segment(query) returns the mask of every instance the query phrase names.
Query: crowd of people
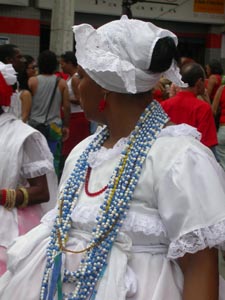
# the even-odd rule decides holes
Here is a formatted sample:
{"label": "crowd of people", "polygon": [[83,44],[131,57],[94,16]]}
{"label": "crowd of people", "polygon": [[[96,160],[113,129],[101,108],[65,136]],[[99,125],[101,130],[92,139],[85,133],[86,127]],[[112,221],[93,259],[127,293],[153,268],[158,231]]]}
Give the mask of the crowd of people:
{"label": "crowd of people", "polygon": [[[120,20],[110,22],[96,29],[86,23],[73,27],[77,51],[67,51],[58,57],[53,51],[45,50],[35,59],[29,55],[23,55],[17,45],[8,44],[0,46],[0,155],[2,163],[0,173],[0,213],[2,224],[0,231],[0,299],[37,300],[166,300],[225,300],[225,282],[218,270],[218,253],[224,253],[225,249],[225,88],[222,82],[223,69],[219,61],[214,60],[208,64],[206,70],[191,58],[180,59],[177,48],[178,40],[175,34],[150,23],[121,16]],[[91,135],[91,124],[97,124],[97,130]]]}

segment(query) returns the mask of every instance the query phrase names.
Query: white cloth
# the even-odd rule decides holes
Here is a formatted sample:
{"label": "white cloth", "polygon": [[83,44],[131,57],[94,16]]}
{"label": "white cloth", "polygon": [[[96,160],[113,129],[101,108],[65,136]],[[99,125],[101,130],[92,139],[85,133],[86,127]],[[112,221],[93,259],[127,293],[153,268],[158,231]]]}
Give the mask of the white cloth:
{"label": "white cloth", "polygon": [[2,74],[5,80],[8,85],[14,85],[16,83],[17,79],[16,72],[12,65],[13,64],[5,64],[1,62],[0,63],[0,71]]}
{"label": "white cloth", "polygon": [[20,91],[16,90],[16,92],[15,90],[11,97],[11,101],[10,106],[7,111],[8,112],[12,113],[14,115],[19,119],[21,119],[22,115],[22,106],[21,95],[22,91]]}
{"label": "white cloth", "polygon": [[[1,163],[0,176],[0,189],[11,188],[27,185],[28,183],[26,179],[40,176],[46,174],[47,176],[50,195],[50,199],[49,203],[45,203],[38,205],[41,209],[43,214],[54,207],[56,203],[57,181],[53,165],[53,159],[45,138],[40,133],[16,118],[15,116],[9,113],[3,113],[0,117],[0,159]],[[0,217],[1,221],[4,226],[0,226],[0,246],[8,247],[18,235],[18,230],[17,209],[9,211],[0,206]],[[36,205],[33,209],[37,209]],[[5,229],[9,227],[9,231]]]}
{"label": "white cloth", "polygon": [[73,26],[76,42],[76,55],[78,63],[88,73],[90,77],[102,87],[111,91],[123,93],[134,93],[145,92],[151,90],[159,80],[162,75],[179,86],[186,86],[181,80],[179,69],[174,60],[167,72],[161,73],[153,73],[148,70],[150,65],[153,52],[156,43],[160,38],[171,37],[177,46],[177,39],[176,35],[169,31],[158,27],[151,23],[133,19],[128,19],[125,15],[119,20],[110,22],[100,27],[96,31],[90,24],[84,24]]}
{"label": "white cloth", "polygon": [[[72,77],[70,77],[67,79],[67,83],[69,95],[69,100],[76,100],[75,97],[72,87]],[[80,105],[72,103],[71,101],[70,103],[70,107],[71,113],[83,112],[83,110]]]}
{"label": "white cloth", "polygon": [[[100,282],[96,300],[147,300],[182,300],[183,275],[174,258],[182,256],[187,252],[195,252],[208,246],[212,246],[223,243],[225,239],[225,200],[224,173],[214,158],[210,150],[201,144],[194,137],[185,135],[183,126],[171,126],[166,129],[167,133],[162,132],[148,153],[138,184],[135,190],[128,215],[109,256],[108,266],[104,275]],[[49,236],[56,212],[55,208],[43,217],[42,224],[18,239],[8,252],[9,256],[8,272],[0,280],[0,300],[13,299],[13,295],[17,294],[17,300],[38,300],[45,261],[45,253],[49,240]],[[67,245],[69,249],[78,250],[85,248],[89,239],[99,207],[103,200],[104,194],[94,198],[88,197],[83,189],[78,204],[72,215],[72,228]],[[119,159],[118,148],[122,151],[124,144],[121,139],[115,150],[117,155],[113,150],[106,160],[102,159],[100,164],[96,164],[95,159],[98,160],[99,156],[92,157],[92,165],[96,166],[92,170],[88,187],[90,191],[96,191],[106,185]],[[72,170],[77,159],[93,137],[90,136],[76,147],[71,153],[67,160],[61,182],[62,189]],[[63,264],[70,270],[75,270],[82,256],[67,253],[63,260]],[[72,284],[64,284],[64,291],[69,291],[74,288]]]}

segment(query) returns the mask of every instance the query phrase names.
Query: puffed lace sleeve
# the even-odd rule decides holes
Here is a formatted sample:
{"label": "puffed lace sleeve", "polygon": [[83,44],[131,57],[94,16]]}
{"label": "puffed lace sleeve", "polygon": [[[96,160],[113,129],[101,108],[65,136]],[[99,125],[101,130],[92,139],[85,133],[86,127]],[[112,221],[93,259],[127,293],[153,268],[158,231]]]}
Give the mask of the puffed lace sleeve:
{"label": "puffed lace sleeve", "polygon": [[190,146],[185,147],[176,157],[175,161],[169,162],[170,166],[163,174],[160,179],[157,187],[158,207],[159,213],[166,228],[170,243],[168,251],[168,258],[175,259],[182,256],[186,253],[194,253],[207,247],[212,247],[224,244],[225,238],[225,177],[224,172],[211,154],[211,151],[198,143],[191,143]]}
{"label": "puffed lace sleeve", "polygon": [[34,132],[34,133],[28,136],[24,143],[23,152],[23,164],[21,172],[21,176],[24,178],[32,178],[44,175],[54,170],[53,162],[53,158],[48,146],[47,142],[43,136],[38,132]]}

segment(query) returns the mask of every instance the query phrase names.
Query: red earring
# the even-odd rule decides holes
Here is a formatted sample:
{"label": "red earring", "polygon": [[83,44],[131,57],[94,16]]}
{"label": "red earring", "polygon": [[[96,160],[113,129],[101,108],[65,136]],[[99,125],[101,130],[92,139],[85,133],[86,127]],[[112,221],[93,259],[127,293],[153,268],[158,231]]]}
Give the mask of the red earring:
{"label": "red earring", "polygon": [[106,98],[106,94],[105,94],[103,99],[100,100],[98,108],[99,112],[103,112],[105,109],[107,105]]}
{"label": "red earring", "polygon": [[99,107],[97,108],[99,108],[99,112],[103,112],[104,111],[107,104],[106,100],[105,99],[101,99],[99,103]]}

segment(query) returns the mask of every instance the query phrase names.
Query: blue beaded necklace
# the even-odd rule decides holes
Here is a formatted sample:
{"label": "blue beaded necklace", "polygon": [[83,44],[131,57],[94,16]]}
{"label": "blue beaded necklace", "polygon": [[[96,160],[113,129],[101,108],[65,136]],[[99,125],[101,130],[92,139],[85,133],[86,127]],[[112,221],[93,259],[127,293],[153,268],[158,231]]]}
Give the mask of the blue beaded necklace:
{"label": "blue beaded necklace", "polygon": [[[133,194],[139,178],[146,156],[160,131],[168,120],[168,117],[157,102],[153,101],[145,110],[130,135],[126,146],[121,155],[120,161],[118,165],[114,170],[105,193],[104,201],[100,208],[98,215],[96,219],[96,224],[92,231],[92,237],[86,249],[79,251],[73,251],[66,249],[66,243],[72,223],[71,215],[77,204],[80,192],[84,185],[85,176],[88,169],[87,159],[90,152],[98,151],[109,135],[106,127],[99,133],[82,154],[78,160],[73,171],[68,180],[59,200],[58,211],[50,237],[50,241],[47,250],[47,260],[43,277],[40,296],[40,300],[52,300],[57,288],[58,294],[58,300],[64,299],[73,300],[89,299],[93,300],[95,299],[97,283],[103,275],[105,269],[107,265],[107,258],[119,231],[127,214]],[[61,277],[60,273],[61,269],[62,252],[85,253],[77,270],[73,272],[64,269],[63,282],[75,283],[75,291],[69,294],[62,294]]]}

